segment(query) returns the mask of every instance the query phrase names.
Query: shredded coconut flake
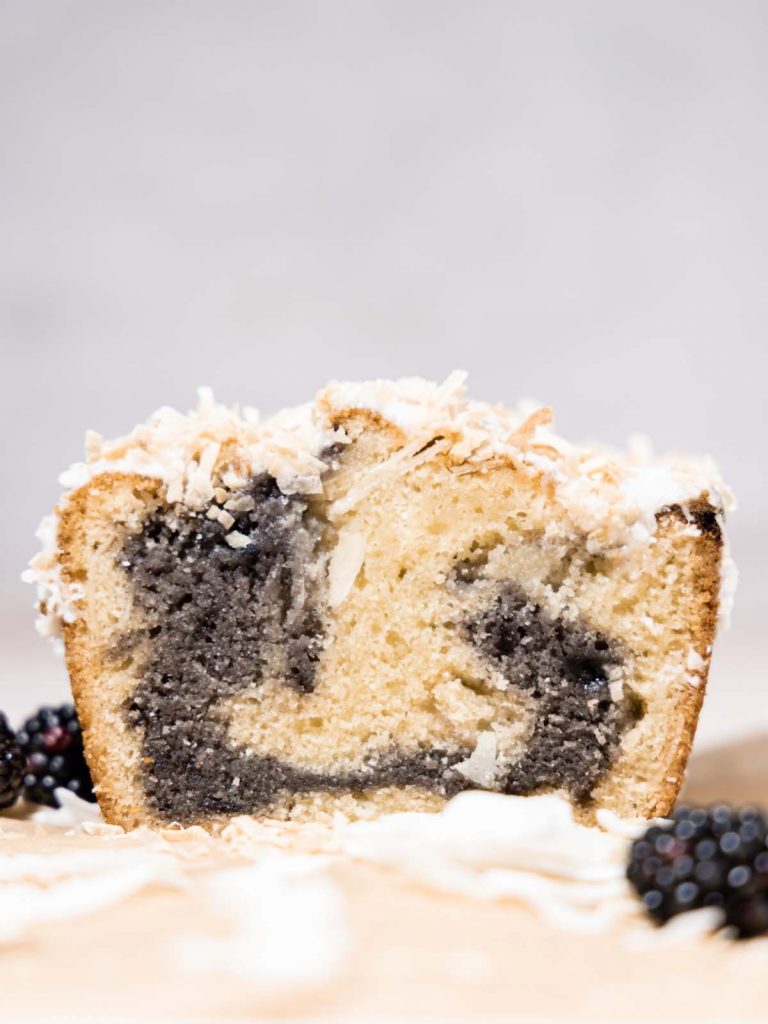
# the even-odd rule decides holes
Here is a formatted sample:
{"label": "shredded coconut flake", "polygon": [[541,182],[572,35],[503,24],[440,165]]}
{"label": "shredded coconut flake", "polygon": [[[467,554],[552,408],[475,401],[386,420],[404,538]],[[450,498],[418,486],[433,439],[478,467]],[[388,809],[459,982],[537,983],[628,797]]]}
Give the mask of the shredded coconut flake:
{"label": "shredded coconut flake", "polygon": [[207,513],[207,518],[220,523],[224,528],[228,530],[234,525],[235,521],[234,517],[228,512],[226,510],[214,505],[210,507]]}
{"label": "shredded coconut flake", "polygon": [[[329,507],[329,516],[337,522],[367,496],[436,456],[449,457],[454,473],[483,472],[491,462],[508,458],[520,472],[549,479],[556,502],[560,503],[591,553],[602,554],[653,540],[658,508],[703,496],[721,510],[735,506],[710,459],[653,458],[648,443],[635,439],[628,454],[570,444],[551,431],[551,409],[529,402],[514,410],[468,400],[464,393],[465,373],[456,370],[441,386],[417,378],[356,384],[335,382],[319,393],[313,403],[284,411],[263,422],[250,407],[241,412],[215,402],[211,389],[200,388],[197,408],[186,415],[163,407],[126,437],[108,442],[92,431],[86,435],[87,462],[75,465],[60,478],[65,488],[79,488],[98,475],[117,471],[162,480],[168,502],[203,510],[215,499],[226,507],[214,513],[227,529],[229,513],[248,510],[248,497],[235,495],[222,503],[222,488],[231,494],[260,472],[271,474],[284,494],[321,494],[327,465],[321,455],[331,447],[350,441],[338,424],[353,409],[370,409],[403,433],[402,446],[383,462],[371,468]],[[55,635],[61,622],[73,619],[82,592],[62,579],[57,560],[56,523],[52,519],[44,528],[43,548],[25,578],[38,584],[45,631]],[[721,576],[720,621],[727,621],[736,577],[726,548]],[[246,545],[236,530],[226,537],[233,548]]]}
{"label": "shredded coconut flake", "polygon": [[224,508],[229,511],[240,512],[252,511],[255,507],[255,500],[249,495],[238,495],[225,501]]}
{"label": "shredded coconut flake", "polygon": [[343,833],[345,850],[350,856],[395,868],[433,889],[471,896],[484,900],[514,900],[531,908],[551,925],[568,930],[601,932],[638,919],[640,929],[650,930],[640,916],[638,902],[631,895],[625,874],[629,841],[624,834],[614,834],[575,823],[569,802],[555,795],[520,797],[476,791],[459,794],[438,814],[413,812],[389,815],[374,822],[352,822]]}
{"label": "shredded coconut flake", "polygon": [[455,770],[470,781],[483,788],[490,788],[495,780],[497,765],[497,742],[495,733],[491,731],[486,731],[479,734],[474,751],[467,759],[457,765]]}
{"label": "shredded coconut flake", "polygon": [[336,974],[343,961],[350,941],[341,891],[326,872],[326,858],[287,854],[277,850],[264,850],[257,862],[247,866],[218,872],[202,881],[203,890],[211,905],[230,925],[226,936],[190,935],[179,941],[171,953],[175,962],[194,974],[207,971],[243,978],[263,989],[304,987],[326,982]]}
{"label": "shredded coconut flake", "polygon": [[397,451],[386,460],[369,471],[364,480],[331,505],[329,515],[334,519],[339,519],[354,508],[377,488],[391,484],[394,479],[410,472],[423,463],[430,460],[448,449],[449,444],[446,440],[434,442],[422,436]]}
{"label": "shredded coconut flake", "polygon": [[238,531],[232,531],[224,537],[226,542],[232,549],[242,549],[247,547],[251,542],[247,536]]}
{"label": "shredded coconut flake", "polygon": [[344,601],[352,587],[364,563],[366,546],[366,539],[364,534],[348,529],[342,529],[339,534],[338,540],[330,559],[328,571],[329,577],[329,585],[328,600],[331,607],[336,607]]}

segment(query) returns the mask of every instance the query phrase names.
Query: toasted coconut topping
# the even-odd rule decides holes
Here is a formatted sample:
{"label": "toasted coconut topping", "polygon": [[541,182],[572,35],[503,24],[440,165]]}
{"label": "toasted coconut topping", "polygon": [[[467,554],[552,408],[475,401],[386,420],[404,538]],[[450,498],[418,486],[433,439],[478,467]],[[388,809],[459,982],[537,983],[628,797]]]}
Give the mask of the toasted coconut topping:
{"label": "toasted coconut topping", "polygon": [[[274,477],[284,494],[322,495],[327,464],[322,453],[349,440],[343,429],[344,419],[358,409],[373,412],[399,430],[403,443],[384,461],[358,473],[349,489],[337,489],[328,515],[337,522],[369,494],[436,456],[448,460],[454,473],[477,472],[497,461],[511,461],[519,471],[549,480],[555,497],[592,553],[606,553],[653,540],[657,510],[704,496],[717,509],[733,508],[733,500],[711,460],[672,456],[654,460],[646,444],[635,441],[628,454],[597,447],[572,445],[551,431],[552,409],[528,403],[515,410],[467,400],[464,393],[465,374],[456,370],[440,386],[418,378],[360,383],[332,383],[318,394],[314,402],[281,412],[264,422],[250,406],[241,411],[215,402],[210,389],[200,388],[197,408],[185,415],[165,406],[125,437],[108,442],[91,430],[86,435],[86,462],[77,464],[59,478],[64,488],[78,488],[103,473],[132,473],[165,481],[167,502],[202,511],[214,502],[225,507],[210,513],[227,528],[231,512],[244,510],[244,498],[236,493],[253,476],[265,472]],[[44,530],[44,551],[34,559],[26,578],[39,583],[41,599],[53,620],[72,614],[79,596],[59,579],[55,522]],[[732,586],[724,590],[723,610],[726,615]],[[228,534],[228,543],[238,546],[237,534]],[[733,579],[726,564],[723,577]]]}
{"label": "toasted coconut topping", "polygon": [[329,583],[328,602],[333,607],[338,606],[344,601],[352,587],[364,563],[366,547],[366,538],[363,533],[344,528],[339,534],[337,542],[329,562]]}

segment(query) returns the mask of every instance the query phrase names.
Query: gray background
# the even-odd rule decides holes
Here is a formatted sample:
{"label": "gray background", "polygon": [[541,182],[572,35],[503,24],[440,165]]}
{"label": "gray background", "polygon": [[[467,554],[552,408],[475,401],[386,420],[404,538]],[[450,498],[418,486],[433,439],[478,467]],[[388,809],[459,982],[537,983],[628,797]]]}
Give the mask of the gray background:
{"label": "gray background", "polygon": [[1,704],[17,715],[39,698],[65,692],[64,670],[31,629],[31,593],[17,578],[34,547],[33,529],[57,496],[56,474],[80,455],[83,429],[122,434],[159,404],[191,405],[197,383],[211,383],[220,397],[272,409],[304,400],[328,378],[416,374],[440,379],[456,366],[467,368],[475,396],[512,402],[529,394],[555,405],[562,432],[620,443],[633,430],[647,431],[656,445],[712,452],[742,500],[731,530],[743,578],[733,629],[720,645],[701,740],[768,725],[763,628],[766,618],[766,417],[768,2],[703,2],[455,2],[383,2],[2,0],[0,7],[0,342],[2,346],[2,625]]}

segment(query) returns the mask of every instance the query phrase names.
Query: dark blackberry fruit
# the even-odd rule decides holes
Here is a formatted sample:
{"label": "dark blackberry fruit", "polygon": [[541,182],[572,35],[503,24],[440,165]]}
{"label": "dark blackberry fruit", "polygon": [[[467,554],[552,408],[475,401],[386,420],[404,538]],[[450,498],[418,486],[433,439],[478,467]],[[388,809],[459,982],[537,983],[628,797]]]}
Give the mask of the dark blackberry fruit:
{"label": "dark blackberry fruit", "polygon": [[26,764],[23,782],[25,797],[33,802],[58,807],[54,791],[57,788],[65,788],[91,803],[96,800],[89,771],[84,756],[81,728],[74,707],[68,704],[57,707],[41,707],[35,716],[27,720],[17,734],[17,741],[26,759]]}
{"label": "dark blackberry fruit", "polygon": [[685,911],[707,907],[716,907],[722,909],[724,925],[731,927],[740,939],[768,933],[768,824],[764,813],[752,807],[736,809],[722,804],[709,809],[679,807],[668,822],[650,827],[641,838],[633,843],[627,877],[643,901],[650,916],[660,924]]}
{"label": "dark blackberry fruit", "polygon": [[4,809],[13,805],[20,794],[22,789],[25,764],[25,760],[17,741],[16,735],[8,725],[5,715],[0,712],[0,809]]}

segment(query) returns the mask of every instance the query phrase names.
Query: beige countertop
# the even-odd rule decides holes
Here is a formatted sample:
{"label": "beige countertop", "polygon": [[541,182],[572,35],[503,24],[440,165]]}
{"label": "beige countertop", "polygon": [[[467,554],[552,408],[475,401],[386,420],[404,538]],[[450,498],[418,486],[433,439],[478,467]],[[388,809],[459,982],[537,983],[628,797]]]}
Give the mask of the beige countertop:
{"label": "beige countertop", "polygon": [[[206,897],[206,879],[214,869],[239,865],[242,852],[201,838],[198,847],[183,840],[187,879],[183,886],[165,884],[162,879],[107,907],[80,916],[37,924],[22,941],[5,942],[0,953],[1,1014],[7,1019],[150,1020],[293,1020],[327,1022],[399,1021],[604,1020],[763,1020],[768,999],[768,939],[736,944],[720,937],[699,936],[680,942],[656,941],[662,933],[641,921],[643,943],[619,929],[594,935],[555,929],[512,900],[482,900],[430,890],[391,869],[338,856],[330,865],[330,877],[342,898],[348,939],[343,955],[328,973],[313,981],[271,987],[227,969],[182,969],[172,952],[189,936],[225,937],[227,926]],[[692,762],[687,795],[700,802],[720,798],[768,802],[768,737],[764,738],[700,754]],[[133,844],[133,838],[44,833],[27,821],[0,820],[0,855],[90,854],[105,843]],[[152,848],[152,838],[134,834],[136,845]]]}

